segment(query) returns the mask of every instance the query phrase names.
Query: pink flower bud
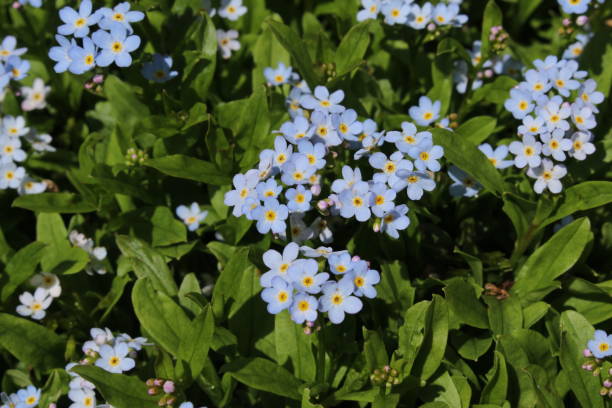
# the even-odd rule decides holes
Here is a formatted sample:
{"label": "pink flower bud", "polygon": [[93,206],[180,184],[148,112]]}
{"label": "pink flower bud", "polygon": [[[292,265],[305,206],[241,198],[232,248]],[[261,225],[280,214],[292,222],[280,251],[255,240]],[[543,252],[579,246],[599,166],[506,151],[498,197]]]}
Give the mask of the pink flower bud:
{"label": "pink flower bud", "polygon": [[610,368],[608,372],[609,375],[612,376],[612,368]]}
{"label": "pink flower bud", "polygon": [[477,78],[482,79],[484,75],[483,72],[477,72],[476,75]]}
{"label": "pink flower bud", "polygon": [[313,332],[312,331],[310,327],[305,327],[303,330],[303,331],[305,335],[309,335]]}
{"label": "pink flower bud", "polygon": [[373,227],[373,231],[376,233],[380,232],[380,225],[377,221],[376,223],[374,223]]}
{"label": "pink flower bud", "polygon": [[54,403],[50,403],[48,407],[49,408],[56,408],[56,404]]}
{"label": "pink flower bud", "polygon": [[568,18],[564,18],[562,21],[563,26],[564,26],[568,27],[567,26],[571,25],[571,20]]}
{"label": "pink flower bud", "polygon": [[383,368],[384,371],[388,373],[391,369],[392,368],[388,365],[385,365]]}
{"label": "pink flower bud", "polygon": [[317,204],[317,208],[321,209],[319,210],[324,210],[328,208],[328,204],[326,200],[320,200]]}
{"label": "pink flower bud", "polygon": [[163,384],[163,388],[164,392],[170,394],[174,392],[175,390],[175,385],[173,381],[167,381]]}
{"label": "pink flower bud", "polygon": [[94,75],[94,77],[92,79],[93,82],[97,84],[101,84],[104,80],[104,75],[100,74],[96,74],[98,75]]}
{"label": "pink flower bud", "polygon": [[174,404],[174,403],[176,400],[176,398],[174,397],[168,397],[166,401],[166,405],[170,405]]}
{"label": "pink flower bud", "polygon": [[607,388],[612,388],[612,381],[610,379],[606,379],[605,381],[604,379],[603,386]]}
{"label": "pink flower bud", "polygon": [[427,30],[430,31],[435,31],[436,29],[436,25],[433,23],[429,23],[427,26]]}
{"label": "pink flower bud", "polygon": [[164,381],[165,380],[161,379],[157,378],[159,379],[154,379],[154,385],[160,387],[163,385]]}
{"label": "pink flower bud", "polygon": [[592,371],[593,369],[593,365],[591,364],[584,364],[583,363],[582,368],[587,371]]}
{"label": "pink flower bud", "polygon": [[578,26],[582,26],[588,23],[589,19],[587,16],[583,15],[579,16],[576,21]]}
{"label": "pink flower bud", "polygon": [[310,187],[310,190],[314,196],[318,196],[321,192],[321,185],[319,184],[315,184]]}
{"label": "pink flower bud", "polygon": [[592,355],[591,351],[589,350],[591,349],[585,348],[583,351],[583,356],[586,357],[591,357]]}
{"label": "pink flower bud", "polygon": [[87,89],[92,89],[94,85],[94,83],[92,82],[88,82],[84,84],[84,88]]}
{"label": "pink flower bud", "polygon": [[151,396],[158,394],[159,391],[158,388],[152,387],[147,390],[148,395],[152,395]]}
{"label": "pink flower bud", "polygon": [[361,258],[357,255],[355,255],[351,258],[352,262],[357,262],[361,260]]}
{"label": "pink flower bud", "polygon": [[310,328],[314,327],[315,323],[311,321],[307,321],[306,324],[306,326]]}
{"label": "pink flower bud", "polygon": [[493,77],[494,73],[493,70],[489,69],[488,69],[484,71],[484,74],[486,78],[490,78]]}
{"label": "pink flower bud", "polygon": [[18,1],[15,1],[14,3],[13,1],[12,8],[17,9],[18,9],[22,6],[21,5]]}

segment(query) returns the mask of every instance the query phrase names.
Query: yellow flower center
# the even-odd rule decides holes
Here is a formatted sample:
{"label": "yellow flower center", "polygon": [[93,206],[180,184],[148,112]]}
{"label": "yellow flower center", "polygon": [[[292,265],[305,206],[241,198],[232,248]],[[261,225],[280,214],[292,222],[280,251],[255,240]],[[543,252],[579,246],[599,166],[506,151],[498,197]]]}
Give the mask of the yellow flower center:
{"label": "yellow flower center", "polygon": [[534,133],[538,131],[539,129],[539,128],[535,126],[531,126],[529,130]]}
{"label": "yellow flower center", "polygon": [[405,180],[409,183],[412,184],[417,182],[419,178],[415,175],[411,175]]}
{"label": "yellow flower center", "polygon": [[524,111],[525,110],[528,108],[528,103],[526,101],[522,100],[523,101],[520,101],[518,106],[520,110]]}
{"label": "yellow flower center", "polygon": [[243,188],[240,192],[240,194],[239,194],[241,198],[243,198],[247,197],[247,196],[249,192],[250,191],[246,188]]}
{"label": "yellow flower center", "polygon": [[527,146],[524,148],[524,152],[525,156],[532,156],[534,154],[534,150],[531,146]]}
{"label": "yellow flower center", "polygon": [[544,171],[542,175],[542,178],[548,181],[549,179],[550,181],[553,177],[553,176],[551,171]]}
{"label": "yellow flower center", "polygon": [[583,93],[581,96],[581,99],[586,102],[589,101],[590,98],[589,97],[587,93]]}
{"label": "yellow flower center", "polygon": [[303,286],[308,287],[312,286],[314,283],[314,279],[310,276],[306,276],[302,281]]}
{"label": "yellow flower center", "polygon": [[560,116],[555,114],[550,117],[550,121],[553,123],[555,123],[559,121],[560,120]]}
{"label": "yellow flower center", "polygon": [[282,75],[276,75],[274,78],[277,83],[280,83],[284,81],[284,76]]}
{"label": "yellow flower center", "polygon": [[295,197],[295,201],[298,203],[303,203],[305,200],[305,196],[302,194],[297,194]]}
{"label": "yellow flower center", "polygon": [[572,49],[572,53],[576,56],[577,56],[581,55],[583,50],[582,48],[583,47],[577,46]]}
{"label": "yellow flower center", "polygon": [[533,90],[537,91],[541,91],[543,88],[543,84],[538,82],[539,83],[535,83],[533,87]]}
{"label": "yellow flower center", "polygon": [[118,12],[113,15],[112,19],[115,21],[121,22],[124,21],[124,15],[122,13],[118,13]]}
{"label": "yellow flower center", "polygon": [[391,11],[391,16],[394,17],[398,17],[400,14],[400,10],[396,8]]}
{"label": "yellow flower center", "polygon": [[0,56],[1,56],[5,57],[10,55],[10,52],[7,50],[0,50]]}
{"label": "yellow flower center", "polygon": [[342,133],[346,133],[348,131],[349,127],[344,123],[342,123],[341,125],[340,123],[339,129]]}
{"label": "yellow flower center", "polygon": [[123,49],[123,44],[120,42],[116,41],[115,43],[114,41],[111,47],[111,48],[113,52],[118,53],[122,51]]}
{"label": "yellow flower center", "polygon": [[579,150],[581,149],[583,144],[582,143],[580,140],[577,140],[573,142],[573,146],[575,150]]}
{"label": "yellow flower center", "polygon": [[396,170],[396,166],[394,162],[388,161],[390,162],[387,162],[384,168],[384,171],[387,173],[392,173]]}
{"label": "yellow flower center", "polygon": [[5,146],[3,150],[4,150],[5,153],[10,154],[14,151],[14,148],[12,146],[8,145],[6,146]]}
{"label": "yellow flower center", "polygon": [[79,28],[83,27],[86,23],[87,22],[85,18],[78,18],[74,23],[75,27]]}
{"label": "yellow flower center", "polygon": [[371,5],[369,9],[369,10],[371,13],[375,13],[377,10],[377,6],[375,5]]}
{"label": "yellow flower center", "polygon": [[551,149],[557,149],[559,147],[559,143],[558,141],[553,139],[553,140],[550,141],[549,145]]}
{"label": "yellow flower center", "polygon": [[265,219],[268,221],[275,221],[276,219],[276,212],[272,210],[269,210],[265,212]]}
{"label": "yellow flower center", "polygon": [[297,171],[293,173],[293,179],[297,181],[299,181],[303,180],[304,176],[303,172]]}
{"label": "yellow flower center", "polygon": [[227,8],[227,12],[231,14],[232,14],[236,12],[236,8],[234,6],[230,6]]}
{"label": "yellow flower center", "polygon": [[603,342],[601,343],[600,343],[598,347],[601,352],[603,352],[607,351],[610,347],[611,346],[607,343]]}
{"label": "yellow flower center", "polygon": [[347,268],[346,266],[342,265],[337,265],[336,268],[337,272],[342,273],[346,272]]}
{"label": "yellow flower center", "polygon": [[328,130],[326,126],[319,126],[317,130],[317,134],[322,137],[326,137],[328,133]]}
{"label": "yellow flower center", "polygon": [[8,172],[5,172],[5,179],[12,180],[14,177],[14,172],[10,171],[6,171]]}
{"label": "yellow flower center", "polygon": [[34,404],[37,400],[37,397],[35,396],[30,396],[25,399],[26,404],[30,405]]}
{"label": "yellow flower center", "polygon": [[196,222],[196,217],[194,216],[190,216],[184,221],[188,224],[192,224]]}
{"label": "yellow flower center", "polygon": [[423,119],[427,120],[431,120],[433,117],[433,113],[431,112],[427,112],[423,114]]}
{"label": "yellow flower center", "polygon": [[489,158],[489,160],[493,166],[496,166],[497,164],[497,159],[493,158]]}
{"label": "yellow flower center", "polygon": [[342,303],[343,301],[343,297],[339,294],[335,294],[332,298],[331,300],[333,304],[338,305]]}
{"label": "yellow flower center", "polygon": [[309,164],[315,164],[316,160],[316,157],[312,154],[308,154],[306,155],[308,160]]}
{"label": "yellow flower center", "polygon": [[363,204],[363,200],[359,197],[354,197],[352,201],[353,205],[353,206],[357,207],[361,207]]}
{"label": "yellow flower center", "polygon": [[89,407],[93,406],[93,398],[89,396],[86,396],[83,400],[83,405],[87,407]]}
{"label": "yellow flower center", "polygon": [[422,23],[424,21],[424,17],[422,16],[417,16],[416,18],[416,22],[418,23]]}
{"label": "yellow flower center", "polygon": [[385,199],[384,196],[380,195],[377,195],[375,199],[375,204],[377,205],[381,205],[385,203]]}
{"label": "yellow flower center", "polygon": [[424,151],[419,154],[419,158],[424,161],[427,161],[429,158],[429,153]]}
{"label": "yellow flower center", "polygon": [[413,136],[407,135],[406,135],[403,140],[407,143],[409,144],[413,144],[417,141],[416,140]]}
{"label": "yellow flower center", "polygon": [[121,360],[119,357],[115,356],[112,356],[108,361],[108,362],[111,367],[115,367],[119,365]]}
{"label": "yellow flower center", "polygon": [[276,159],[277,162],[282,164],[282,163],[286,162],[287,158],[288,157],[284,154],[282,153],[278,155]]}
{"label": "yellow flower center", "polygon": [[299,139],[297,140],[301,139],[305,137],[305,134],[303,133],[299,133],[295,135],[295,139]]}
{"label": "yellow flower center", "polygon": [[275,197],[275,192],[271,190],[269,190],[264,193],[265,198],[266,197]]}
{"label": "yellow flower center", "polygon": [[85,56],[84,61],[86,65],[92,65],[94,63],[94,59],[95,60],[93,55],[90,54]]}
{"label": "yellow flower center", "polygon": [[358,276],[358,277],[355,278],[354,281],[355,286],[360,287],[362,287],[365,283],[365,281],[363,277]]}
{"label": "yellow flower center", "polygon": [[443,23],[445,22],[445,18],[442,16],[437,16],[436,19],[439,23]]}
{"label": "yellow flower center", "polygon": [[288,293],[284,291],[280,291],[277,296],[278,301],[283,303],[287,301],[288,299]]}
{"label": "yellow flower center", "polygon": [[558,88],[559,87],[563,87],[565,86],[565,82],[563,80],[559,79],[558,78],[555,82]]}
{"label": "yellow flower center", "polygon": [[584,123],[584,119],[580,116],[576,116],[575,119],[578,124],[582,124]]}
{"label": "yellow flower center", "polygon": [[20,75],[20,70],[16,68],[13,68],[11,71],[12,75],[15,77],[21,76]]}
{"label": "yellow flower center", "polygon": [[331,106],[331,102],[328,100],[323,100],[320,102],[320,106],[327,108],[327,107]]}
{"label": "yellow flower center", "polygon": [[298,304],[298,309],[301,311],[307,311],[309,308],[309,303],[306,301],[300,301]]}
{"label": "yellow flower center", "polygon": [[38,311],[43,309],[42,304],[36,302],[32,304],[31,309],[35,311]]}

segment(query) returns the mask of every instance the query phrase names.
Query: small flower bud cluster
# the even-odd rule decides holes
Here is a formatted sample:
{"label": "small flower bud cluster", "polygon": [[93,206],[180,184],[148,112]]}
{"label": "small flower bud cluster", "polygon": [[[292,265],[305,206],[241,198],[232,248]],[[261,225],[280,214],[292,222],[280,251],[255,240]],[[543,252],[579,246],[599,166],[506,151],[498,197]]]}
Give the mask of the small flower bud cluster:
{"label": "small flower bud cluster", "polygon": [[176,390],[176,387],[174,382],[170,380],[166,380],[159,378],[151,378],[146,381],[148,395],[153,396],[161,395],[157,406],[169,408],[172,408],[176,401],[176,397],[174,394]]}
{"label": "small flower bud cluster", "polygon": [[400,374],[398,370],[387,365],[380,369],[375,369],[371,375],[370,374],[370,379],[373,385],[377,386],[381,386],[390,387],[396,385],[400,383]]}
{"label": "small flower bud cluster", "polygon": [[421,6],[413,2],[413,0],[361,0],[362,10],[358,11],[357,16],[357,21],[363,21],[369,19],[376,19],[380,13],[384,18],[384,23],[388,25],[394,25],[407,26],[417,30],[422,30],[426,28],[431,32],[443,27],[459,27],[466,23],[468,19],[467,15],[460,14],[460,6],[461,0],[456,0],[443,2],[439,2],[435,5],[427,1]]}
{"label": "small flower bud cluster", "polygon": [[142,165],[149,157],[147,153],[143,150],[138,149],[134,148],[130,148],[126,150],[125,161],[126,166],[135,166]]}
{"label": "small flower bud cluster", "polygon": [[85,272],[89,275],[99,274],[100,275],[106,274],[106,266],[104,260],[107,256],[107,252],[106,248],[101,246],[95,247],[94,240],[75,230],[72,230],[69,235],[69,240],[73,246],[78,247],[86,251],[89,255],[90,261],[85,268]]}
{"label": "small flower bud cluster", "polygon": [[560,193],[563,187],[561,180],[567,173],[565,165],[554,162],[563,162],[569,157],[582,161],[589,155],[595,152],[591,130],[597,125],[595,114],[599,112],[596,105],[603,101],[603,93],[596,91],[597,83],[591,79],[586,79],[588,72],[579,70],[578,62],[571,60],[560,60],[554,56],[550,56],[543,60],[534,61],[535,69],[528,70],[525,74],[525,80],[510,91],[510,98],[506,100],[504,106],[517,119],[523,122],[517,129],[522,140],[512,142],[509,146],[510,152],[515,155],[514,163],[517,168],[527,168],[527,175],[535,180],[534,191],[540,195],[546,189],[555,194]]}
{"label": "small flower bud cluster", "polygon": [[509,37],[508,33],[504,29],[502,26],[493,26],[490,30],[489,38],[490,44],[491,49],[494,54],[500,54],[507,48],[507,44]]}
{"label": "small flower bud cluster", "polygon": [[583,351],[583,356],[585,357],[585,361],[582,365],[582,369],[591,372],[593,376],[603,376],[602,387],[600,390],[600,395],[612,397],[612,368],[609,368],[607,372],[605,372],[603,367],[605,362],[609,362],[612,355],[612,334],[608,335],[604,330],[596,330],[593,339],[588,341],[587,346]]}
{"label": "small flower bud cluster", "polygon": [[[264,288],[260,296],[267,304],[268,313],[276,314],[288,308],[292,320],[300,325],[306,323],[305,333],[310,334],[318,317],[318,312],[326,312],[332,324],[339,324],[345,319],[345,313],[356,314],[363,308],[361,297],[374,298],[378,295],[374,286],[381,280],[378,271],[371,269],[369,263],[351,255],[346,251],[333,252],[331,248],[321,247],[315,249],[305,246],[300,247],[293,242],[284,247],[282,254],[274,250],[267,250],[263,256],[264,265],[271,268],[260,277],[260,284]],[[325,269],[326,264],[331,273],[319,273],[321,266]],[[300,250],[309,259],[298,259]],[[323,258],[321,263],[319,258]]]}

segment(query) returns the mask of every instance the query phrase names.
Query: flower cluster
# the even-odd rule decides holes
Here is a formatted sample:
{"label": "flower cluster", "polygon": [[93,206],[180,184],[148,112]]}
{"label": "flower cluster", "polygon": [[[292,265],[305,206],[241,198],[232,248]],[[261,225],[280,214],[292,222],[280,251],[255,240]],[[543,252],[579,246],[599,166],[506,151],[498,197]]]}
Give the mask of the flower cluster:
{"label": "flower cluster", "polygon": [[2,41],[0,45],[0,93],[8,85],[11,80],[19,81],[26,77],[30,69],[30,62],[19,57],[27,51],[27,48],[16,48],[17,44],[17,39],[13,36],[6,36]]}
{"label": "flower cluster", "polygon": [[94,384],[84,379],[70,370],[77,365],[95,365],[111,373],[116,373],[120,374],[135,367],[135,359],[137,355],[137,351],[141,350],[143,346],[147,345],[147,339],[143,337],[133,338],[124,333],[114,336],[112,332],[108,329],[93,328],[90,330],[91,340],[85,342],[82,347],[84,358],[77,363],[73,362],[68,364],[65,369],[72,378],[69,384],[69,391],[68,396],[73,402],[72,407],[96,407],[96,397]]}
{"label": "flower cluster", "polygon": [[510,91],[510,97],[503,106],[517,119],[522,120],[522,124],[517,128],[522,140],[512,142],[509,146],[510,152],[515,155],[514,163],[517,168],[528,168],[527,175],[535,180],[534,189],[539,195],[546,189],[553,193],[559,193],[562,189],[561,179],[567,174],[564,164],[555,164],[554,161],[563,162],[569,157],[582,161],[596,150],[592,142],[593,136],[591,131],[597,124],[595,115],[598,111],[595,105],[603,102],[603,93],[596,91],[597,83],[591,79],[585,79],[588,73],[579,70],[577,62],[572,60],[559,60],[552,55],[543,60],[534,61],[535,69],[528,70],[525,74],[525,80]]}
{"label": "flower cluster", "polygon": [[195,231],[199,226],[201,222],[205,219],[209,212],[206,211],[202,211],[198,203],[197,202],[193,202],[190,207],[184,206],[186,205],[181,205],[176,208],[176,215],[183,221],[190,231]]}
{"label": "flower cluster", "polygon": [[592,372],[593,376],[598,376],[602,375],[603,379],[600,391],[600,395],[612,397],[612,368],[607,368],[608,372],[602,371],[604,363],[612,356],[612,334],[608,335],[604,330],[596,330],[592,339],[588,341],[587,346],[583,351],[583,354],[586,360],[582,366],[584,370]]}
{"label": "flower cluster", "polygon": [[[176,394],[177,390],[176,384],[171,380],[159,378],[151,378],[146,381],[148,395],[155,396],[161,396],[158,402],[158,406],[163,407],[171,408],[175,405],[177,398]],[[193,402],[185,401],[180,404],[178,408],[194,408]]]}
{"label": "flower cluster", "polygon": [[16,309],[17,313],[22,316],[29,317],[35,320],[42,320],[46,315],[46,311],[50,306],[54,298],[60,297],[62,291],[59,279],[55,274],[47,273],[43,272],[32,277],[30,284],[36,287],[34,294],[26,291],[19,296],[20,304]]}
{"label": "flower cluster", "polygon": [[384,18],[384,23],[391,25],[406,25],[414,29],[421,30],[426,28],[430,31],[434,31],[437,26],[461,26],[466,23],[468,19],[467,15],[460,14],[459,6],[463,0],[449,0],[435,4],[427,2],[420,6],[412,0],[361,0],[362,9],[357,13],[357,21],[363,21],[369,19],[376,19],[380,13]]}
{"label": "flower cluster", "polygon": [[[58,27],[58,33],[55,38],[60,45],[50,48],[49,57],[56,62],[54,69],[57,73],[68,71],[75,74],[83,74],[97,66],[106,67],[114,63],[119,67],[129,67],[132,62],[131,52],[135,51],[140,45],[141,41],[140,37],[134,34],[130,23],[141,21],[144,17],[144,13],[130,10],[130,4],[126,2],[120,3],[112,9],[104,7],[93,12],[91,0],[82,0],[78,11],[67,6],[59,10],[59,15],[64,24]],[[99,29],[89,36],[92,26],[97,24]],[[78,45],[77,39],[81,39],[81,46]],[[69,39],[65,36],[72,36],[75,38]]]}
{"label": "flower cluster", "polygon": [[[243,0],[223,0],[219,8],[217,9],[210,7],[210,0],[204,0],[205,8],[211,16],[217,14],[224,19],[231,21],[231,22],[236,21],[247,12],[248,8],[243,5]],[[216,36],[219,50],[223,59],[229,59],[234,51],[240,50],[241,45],[238,39],[239,35],[238,31],[231,29],[230,30],[216,29]]]}
{"label": "flower cluster", "polygon": [[84,250],[89,254],[90,260],[89,264],[86,266],[85,270],[88,275],[92,275],[97,274],[102,275],[106,273],[106,267],[104,262],[103,262],[107,255],[107,251],[105,247],[95,247],[94,241],[90,238],[88,238],[83,234],[74,230],[69,233],[69,239],[72,245],[80,248]]}
{"label": "flower cluster", "polygon": [[53,140],[49,134],[39,134],[34,130],[27,127],[25,119],[21,116],[6,116],[0,119],[0,191],[8,188],[17,189],[19,194],[34,194],[42,192],[47,188],[45,183],[36,181],[28,175],[23,167],[18,165],[27,158],[27,154],[22,148],[22,140],[26,140],[35,152],[56,151],[49,143]]}
{"label": "flower cluster", "polygon": [[[330,248],[322,247],[315,249],[304,246],[300,248],[296,243],[289,243],[284,249],[282,254],[274,250],[267,250],[263,256],[264,263],[270,269],[261,276],[260,283],[264,288],[260,296],[267,304],[268,313],[276,314],[288,308],[292,320],[297,323],[314,322],[318,316],[318,312],[326,312],[331,322],[337,325],[343,321],[346,313],[356,315],[363,307],[360,297],[375,298],[377,293],[374,286],[380,281],[380,275],[376,270],[370,269],[369,263],[351,255],[346,251],[333,252]],[[328,266],[330,273],[319,271],[321,266],[319,261],[320,257],[324,258],[321,263]],[[298,259],[300,250],[309,259]]]}
{"label": "flower cluster", "polygon": [[2,402],[1,408],[33,408],[37,406],[39,402],[42,390],[32,385],[30,385],[27,387],[19,390],[15,393],[9,395],[4,392],[0,393],[0,397]]}
{"label": "flower cluster", "polygon": [[[290,218],[292,241],[301,242],[318,235],[322,242],[331,242],[331,232],[327,227],[329,220],[317,217],[310,228],[305,227],[302,217],[313,208],[312,201],[323,189],[321,174],[327,163],[327,156],[338,157],[342,148],[356,150],[353,159],[368,158],[369,167],[374,173],[372,180],[363,180],[360,167],[342,166],[342,178],[332,181],[329,186],[331,195],[317,203],[316,208],[324,217],[333,216],[356,219],[363,223],[375,217],[374,230],[384,232],[397,239],[398,231],[409,227],[408,206],[395,204],[396,195],[406,189],[409,200],[419,200],[425,191],[431,191],[436,187],[432,175],[442,167],[438,161],[443,155],[442,147],[434,145],[431,132],[419,131],[413,123],[402,122],[402,131],[379,132],[376,122],[370,119],[359,121],[356,112],[341,105],[345,95],[341,89],[331,93],[325,86],[317,86],[312,94],[306,84],[288,67],[281,63],[277,69],[266,68],[265,75],[270,85],[295,84],[287,99],[291,120],[282,124],[274,143],[274,149],[266,149],[259,154],[260,161],[257,168],[235,176],[233,180],[234,189],[225,194],[224,203],[233,207],[233,216],[244,216],[256,222],[257,230],[263,234],[270,232],[286,238],[287,220]],[[417,124],[425,127],[439,118],[440,102],[421,97],[418,105],[410,108],[410,114]],[[385,144],[393,146],[389,155],[380,151]]]}
{"label": "flower cluster", "polygon": [[472,49],[467,51],[470,56],[471,67],[466,61],[462,60],[455,61],[454,66],[453,79],[456,85],[456,91],[462,94],[466,92],[472,70],[477,70],[470,89],[474,90],[479,88],[483,85],[485,81],[493,79],[497,75],[506,75],[515,76],[521,72],[522,64],[507,54],[499,55],[495,55],[491,58],[484,61],[481,51],[482,41],[473,41]]}
{"label": "flower cluster", "polygon": [[388,364],[383,367],[374,369],[370,377],[372,384],[376,386],[381,386],[390,387],[394,385],[398,385],[401,381],[400,380],[400,374],[398,370],[389,366]]}
{"label": "flower cluster", "polygon": [[[573,14],[584,14],[588,11],[591,0],[557,0],[559,5],[564,13]],[[597,0],[598,3],[603,4],[606,0]]]}

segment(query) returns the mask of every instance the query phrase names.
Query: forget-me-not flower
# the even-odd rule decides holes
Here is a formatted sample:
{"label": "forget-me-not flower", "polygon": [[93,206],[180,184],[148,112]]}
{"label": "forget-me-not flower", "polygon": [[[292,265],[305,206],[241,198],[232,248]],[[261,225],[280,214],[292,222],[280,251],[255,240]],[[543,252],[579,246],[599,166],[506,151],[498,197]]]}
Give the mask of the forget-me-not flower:
{"label": "forget-me-not flower", "polygon": [[127,30],[121,26],[112,26],[110,33],[103,30],[96,31],[92,36],[93,42],[102,49],[96,58],[96,64],[102,67],[108,66],[114,62],[118,67],[127,67],[131,65],[132,59],[130,52],[134,51],[139,47],[141,40],[137,35],[132,35],[128,36]]}
{"label": "forget-me-not flower", "polygon": [[163,83],[172,79],[178,75],[178,71],[172,70],[173,60],[171,56],[163,55],[155,53],[152,57],[152,61],[144,64],[141,71],[142,75],[149,80],[159,83]]}
{"label": "forget-me-not flower", "polygon": [[82,0],[78,12],[72,8],[67,6],[59,10],[59,15],[64,24],[58,27],[58,33],[65,36],[72,35],[77,38],[81,38],[87,36],[90,30],[89,27],[95,24],[99,21],[100,15],[96,13],[92,13],[92,4],[91,0]]}

